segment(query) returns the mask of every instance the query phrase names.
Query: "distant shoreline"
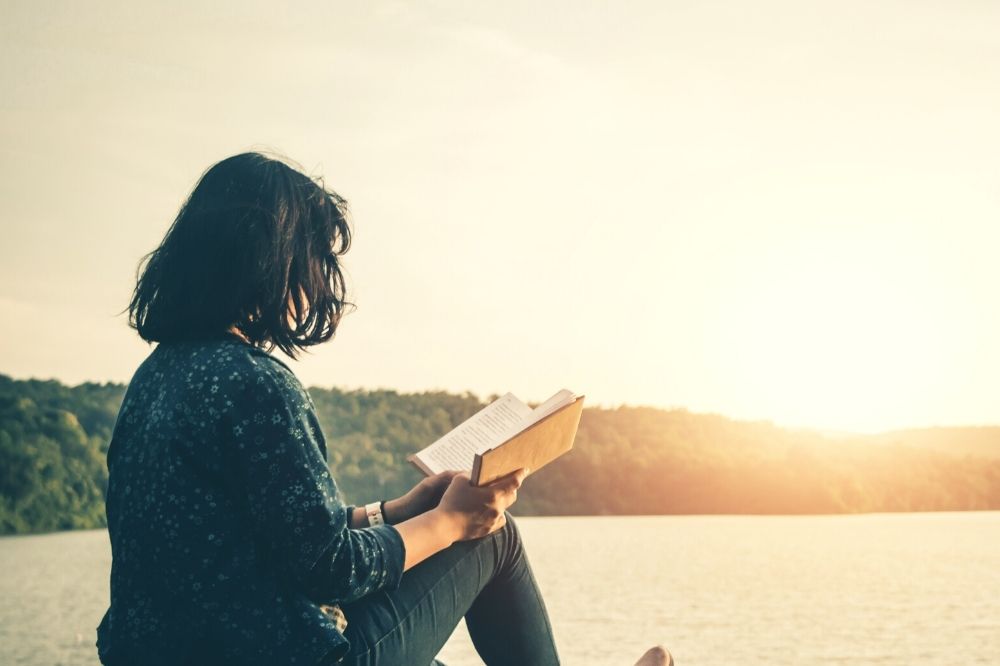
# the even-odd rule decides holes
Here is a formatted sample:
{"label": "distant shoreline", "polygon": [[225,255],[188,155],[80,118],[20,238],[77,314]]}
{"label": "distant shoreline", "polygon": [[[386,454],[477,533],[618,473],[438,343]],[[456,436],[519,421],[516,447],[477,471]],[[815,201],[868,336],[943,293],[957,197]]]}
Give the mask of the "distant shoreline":
{"label": "distant shoreline", "polygon": [[[677,409],[588,407],[584,410],[573,451],[533,474],[511,512],[516,516],[796,516],[983,511],[1000,510],[1000,426],[940,427],[866,435],[827,436],[818,432]],[[56,381],[16,380],[0,374],[0,495],[0,534],[42,534],[105,526],[106,452],[126,385],[87,383],[69,387]],[[330,468],[345,504],[403,495],[421,476],[404,459],[459,423],[485,405],[476,395],[440,391],[408,394],[390,390],[310,389],[326,438]]]}
{"label": "distant shoreline", "polygon": [[[880,516],[891,517],[907,515],[924,516],[930,514],[951,515],[1000,513],[1000,509],[970,509],[966,510],[945,510],[878,512],[795,514],[738,514],[734,513],[718,514],[610,514],[535,515],[519,514],[512,510],[511,512],[516,518],[541,519],[586,519],[653,518],[696,518],[700,519],[711,518],[729,519],[738,518],[838,518],[865,517],[876,517]],[[107,526],[46,531],[0,534],[0,540],[29,537],[54,536],[71,532],[107,532]]]}

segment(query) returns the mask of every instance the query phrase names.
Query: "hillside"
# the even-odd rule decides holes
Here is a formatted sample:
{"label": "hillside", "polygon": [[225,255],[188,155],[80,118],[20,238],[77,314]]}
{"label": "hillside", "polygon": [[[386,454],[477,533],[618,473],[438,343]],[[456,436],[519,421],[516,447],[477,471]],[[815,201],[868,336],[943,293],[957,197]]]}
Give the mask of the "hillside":
{"label": "hillside", "polygon": [[[574,450],[532,476],[520,493],[514,514],[727,513],[815,513],[1000,509],[1000,427],[912,429],[869,436],[833,437],[806,430],[788,430],[766,422],[735,421],[718,415],[640,407],[622,407],[614,409],[585,408]],[[15,380],[0,374],[0,534],[103,526],[103,496],[107,475],[104,457],[125,385],[87,383],[70,387],[55,381]],[[402,494],[421,477],[404,458],[436,438],[486,404],[475,395],[432,392],[405,394],[389,390],[311,389],[327,439],[331,471],[348,500],[356,503]]]}

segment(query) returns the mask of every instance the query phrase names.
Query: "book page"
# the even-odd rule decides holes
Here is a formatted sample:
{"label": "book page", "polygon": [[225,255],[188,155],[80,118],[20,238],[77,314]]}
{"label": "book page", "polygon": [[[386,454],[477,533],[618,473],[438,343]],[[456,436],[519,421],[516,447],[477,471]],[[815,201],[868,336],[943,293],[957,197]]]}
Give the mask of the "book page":
{"label": "book page", "polygon": [[529,427],[565,405],[569,404],[577,398],[576,394],[567,389],[562,389],[532,410],[526,416],[521,422],[515,424],[506,432],[505,432],[500,440],[501,443],[509,439],[521,431]]}
{"label": "book page", "polygon": [[452,469],[471,471],[475,454],[480,453],[502,442],[504,434],[523,422],[532,410],[509,391],[504,395],[463,422],[444,436],[415,455],[434,473]]}
{"label": "book page", "polygon": [[567,389],[562,389],[532,411],[527,420],[526,426],[538,421],[563,406],[572,402],[576,399],[576,394]]}
{"label": "book page", "polygon": [[584,395],[577,395],[573,400],[552,412],[503,443],[490,449],[475,457],[471,482],[477,486],[483,486],[519,468],[530,468],[532,474],[568,451],[572,448],[583,411]]}

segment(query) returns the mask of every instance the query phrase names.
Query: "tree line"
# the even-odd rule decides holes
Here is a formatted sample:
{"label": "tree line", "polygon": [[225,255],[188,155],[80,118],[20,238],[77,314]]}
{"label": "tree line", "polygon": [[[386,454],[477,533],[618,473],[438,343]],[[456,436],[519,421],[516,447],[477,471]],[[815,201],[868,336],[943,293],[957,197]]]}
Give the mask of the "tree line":
{"label": "tree line", "polygon": [[[837,437],[684,410],[621,406],[619,408],[585,408],[573,450],[526,480],[512,511],[516,515],[580,515],[720,513],[785,514],[1000,509],[1000,427],[908,430],[868,436]],[[52,380],[17,380],[0,374],[0,534],[104,527],[104,495],[107,483],[106,453],[126,385],[116,383],[68,385]],[[347,502],[359,503],[403,494],[422,477],[405,456],[426,446],[497,397],[443,392],[401,393],[391,390],[315,388],[310,389],[326,438],[330,469]]]}

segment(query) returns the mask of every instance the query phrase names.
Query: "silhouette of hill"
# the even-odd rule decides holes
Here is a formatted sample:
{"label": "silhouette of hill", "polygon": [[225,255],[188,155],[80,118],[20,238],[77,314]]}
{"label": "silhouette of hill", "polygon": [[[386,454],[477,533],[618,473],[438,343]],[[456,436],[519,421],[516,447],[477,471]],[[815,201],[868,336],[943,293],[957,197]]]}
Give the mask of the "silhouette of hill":
{"label": "silhouette of hill", "polygon": [[892,431],[873,436],[872,440],[885,444],[895,444],[959,455],[965,455],[990,458],[1000,458],[1000,426],[969,426],[967,427],[938,427],[919,429],[911,429]]}
{"label": "silhouette of hill", "polygon": [[[574,450],[531,476],[522,489],[512,512],[518,515],[558,514],[805,513],[1000,509],[1000,427],[928,428],[861,436],[831,435],[674,409],[626,407],[584,409]],[[113,383],[67,386],[52,380],[16,380],[0,374],[0,534],[104,526],[103,500],[107,479],[105,455],[125,386]],[[430,443],[495,398],[444,392],[401,393],[391,390],[351,390],[310,388],[326,436],[331,470],[347,501],[358,503],[402,494],[421,478],[404,457]]]}

